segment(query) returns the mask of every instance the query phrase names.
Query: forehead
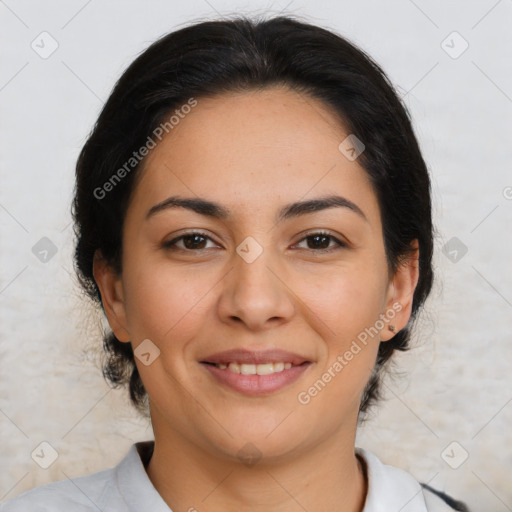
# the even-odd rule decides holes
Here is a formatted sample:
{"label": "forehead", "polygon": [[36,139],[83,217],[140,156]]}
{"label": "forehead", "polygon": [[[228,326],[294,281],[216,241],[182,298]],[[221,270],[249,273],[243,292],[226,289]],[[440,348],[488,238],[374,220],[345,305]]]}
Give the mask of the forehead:
{"label": "forehead", "polygon": [[171,195],[207,197],[240,214],[259,213],[278,205],[336,193],[356,203],[363,203],[367,217],[378,216],[378,206],[367,173],[358,162],[349,160],[339,149],[339,145],[349,134],[338,117],[318,100],[282,87],[275,87],[270,89],[226,94],[209,98],[197,98],[197,105],[179,121],[146,158],[134,198],[138,205],[148,208]]}

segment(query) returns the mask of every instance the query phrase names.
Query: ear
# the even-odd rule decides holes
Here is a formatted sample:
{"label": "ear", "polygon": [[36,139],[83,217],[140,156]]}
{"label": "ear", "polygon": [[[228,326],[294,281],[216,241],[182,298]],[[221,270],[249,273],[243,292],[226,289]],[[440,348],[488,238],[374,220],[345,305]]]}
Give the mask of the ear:
{"label": "ear", "polygon": [[[380,334],[381,341],[387,341],[391,339],[402,329],[406,326],[412,313],[413,296],[419,277],[419,251],[417,238],[411,243],[411,247],[415,250],[399,266],[395,274],[390,281],[388,288],[387,295],[386,306],[384,314],[386,319],[385,325]],[[391,325],[395,327],[394,333],[387,327]]]}
{"label": "ear", "polygon": [[127,328],[122,279],[108,263],[103,257],[100,250],[96,250],[93,259],[93,272],[94,278],[100,290],[102,303],[110,326],[118,340],[124,342],[130,342],[130,337]]}

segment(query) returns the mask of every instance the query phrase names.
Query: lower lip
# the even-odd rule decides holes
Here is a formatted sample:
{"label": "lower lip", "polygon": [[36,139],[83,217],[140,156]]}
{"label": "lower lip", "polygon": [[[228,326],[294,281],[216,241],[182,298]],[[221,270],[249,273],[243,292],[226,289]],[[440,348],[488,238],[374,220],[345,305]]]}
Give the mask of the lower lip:
{"label": "lower lip", "polygon": [[297,380],[311,364],[308,362],[279,372],[267,375],[245,375],[236,373],[226,369],[221,369],[211,364],[201,363],[214,377],[231,388],[241,393],[248,395],[262,395],[274,392]]}

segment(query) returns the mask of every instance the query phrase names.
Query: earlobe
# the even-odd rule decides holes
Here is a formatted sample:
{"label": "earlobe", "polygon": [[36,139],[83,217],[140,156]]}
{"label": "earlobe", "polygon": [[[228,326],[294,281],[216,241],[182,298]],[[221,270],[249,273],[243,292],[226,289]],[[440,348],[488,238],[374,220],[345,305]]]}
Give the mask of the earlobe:
{"label": "earlobe", "polygon": [[100,250],[96,250],[93,260],[93,275],[101,294],[102,304],[110,326],[119,341],[126,342],[130,342],[130,336],[127,327],[123,288],[121,277],[115,271],[103,257]]}
{"label": "earlobe", "polygon": [[419,278],[419,254],[418,241],[415,239],[411,244],[413,251],[399,266],[388,288],[388,297],[385,314],[387,319],[389,319],[381,333],[381,341],[387,341],[393,338],[397,332],[404,328],[407,324],[410,318],[412,310],[414,292]]}

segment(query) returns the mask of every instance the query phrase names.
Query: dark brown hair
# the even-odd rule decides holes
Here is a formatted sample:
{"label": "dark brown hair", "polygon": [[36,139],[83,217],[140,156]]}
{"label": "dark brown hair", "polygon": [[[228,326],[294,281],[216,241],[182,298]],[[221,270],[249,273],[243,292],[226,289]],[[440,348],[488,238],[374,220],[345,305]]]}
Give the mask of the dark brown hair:
{"label": "dark brown hair", "polygon": [[[121,272],[122,228],[129,201],[135,186],[139,163],[112,186],[103,198],[104,186],[146,141],[158,125],[178,107],[190,99],[261,88],[273,85],[283,85],[322,101],[344,121],[344,127],[366,145],[358,160],[370,178],[380,206],[387,261],[390,271],[394,273],[404,258],[411,254],[411,242],[417,238],[419,245],[419,280],[414,293],[411,319],[408,324],[389,341],[380,344],[375,369],[365,389],[360,407],[362,413],[378,398],[381,370],[395,350],[407,350],[411,325],[431,290],[433,279],[432,259],[433,247],[433,230],[431,212],[430,180],[408,113],[383,70],[365,53],[343,37],[330,31],[286,16],[261,20],[243,18],[196,23],[168,34],[149,46],[128,68],[117,82],[78,158],[73,213],[76,238],[75,266],[80,283],[91,298],[101,304],[101,297],[92,273],[94,252],[99,249],[117,271]],[[147,395],[137,369],[131,344],[119,342],[111,331],[104,336],[105,359],[103,374],[115,386],[128,385],[132,402],[141,413],[147,415]]]}

